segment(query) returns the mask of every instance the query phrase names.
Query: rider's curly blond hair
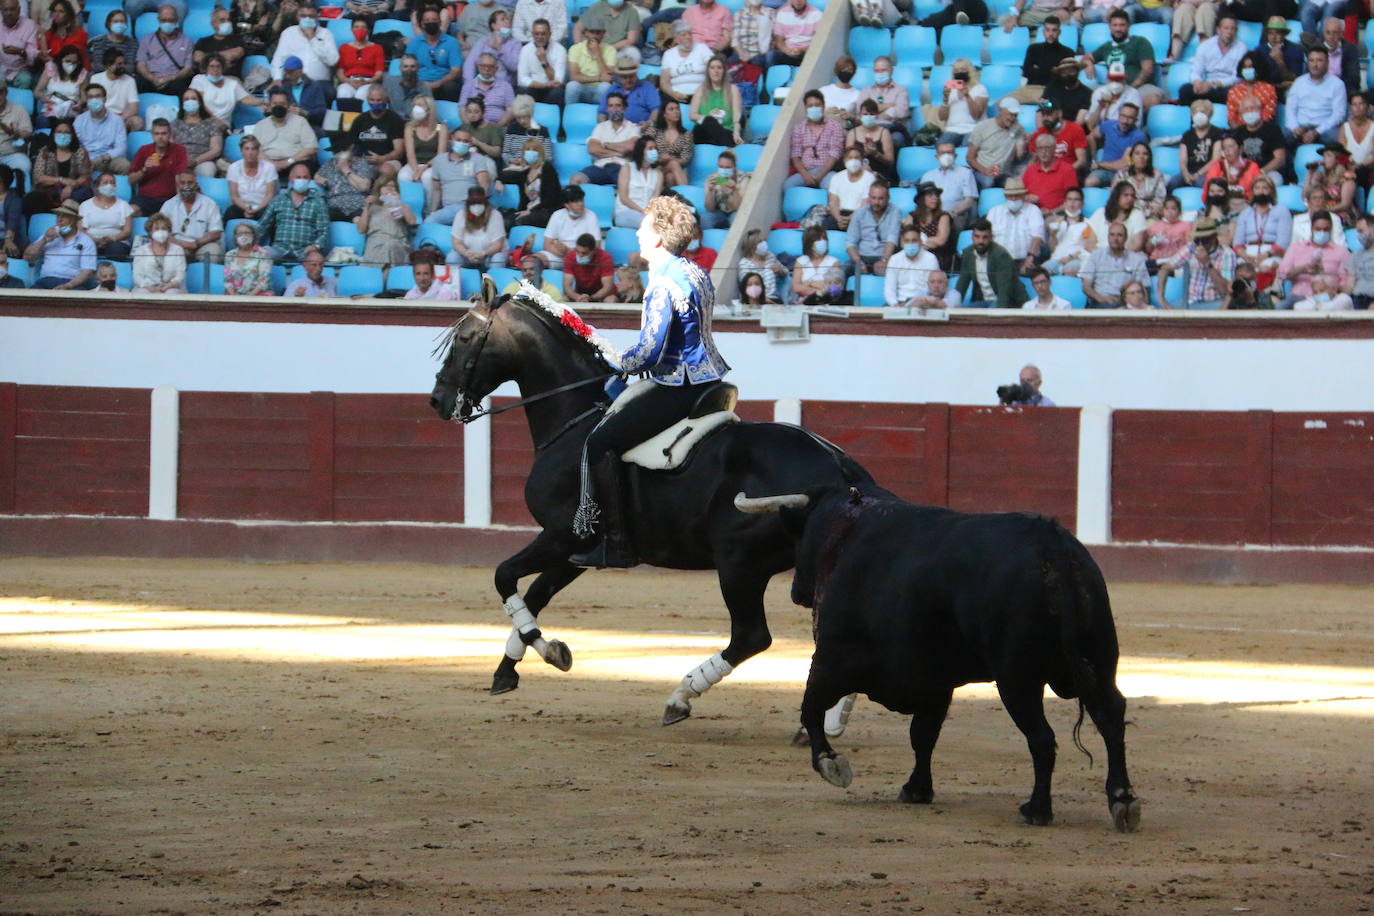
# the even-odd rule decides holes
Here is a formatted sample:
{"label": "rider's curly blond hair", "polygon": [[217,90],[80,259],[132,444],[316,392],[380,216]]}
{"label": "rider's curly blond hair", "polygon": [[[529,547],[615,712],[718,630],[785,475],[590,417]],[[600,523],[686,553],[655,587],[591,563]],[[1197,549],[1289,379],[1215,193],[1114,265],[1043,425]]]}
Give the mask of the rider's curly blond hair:
{"label": "rider's curly blond hair", "polygon": [[662,241],[664,249],[676,257],[686,250],[694,235],[696,227],[696,219],[693,209],[676,197],[658,196],[649,201],[645,209],[645,219],[650,220],[652,228]]}

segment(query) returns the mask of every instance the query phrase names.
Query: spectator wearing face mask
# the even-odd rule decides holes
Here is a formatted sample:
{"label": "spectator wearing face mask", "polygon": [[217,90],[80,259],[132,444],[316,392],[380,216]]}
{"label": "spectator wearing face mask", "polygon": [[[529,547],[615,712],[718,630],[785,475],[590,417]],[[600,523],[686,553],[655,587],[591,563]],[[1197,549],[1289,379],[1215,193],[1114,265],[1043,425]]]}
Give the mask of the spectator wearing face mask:
{"label": "spectator wearing face mask", "polygon": [[[926,108],[926,119],[928,123],[939,124],[943,130],[938,140],[963,145],[980,122],[984,121],[990,99],[988,89],[981,84],[979,71],[968,58],[959,58],[953,62],[951,77],[940,90],[940,103]],[[1019,113],[1019,104],[1013,99],[1007,99],[1003,105],[1015,103],[1015,110]]]}
{"label": "spectator wearing face mask", "polygon": [[236,31],[228,9],[217,7],[210,14],[210,23],[213,33],[196,40],[193,50],[193,57],[197,70],[204,74],[206,67],[206,63],[209,57],[218,55],[224,63],[224,72],[234,77],[240,77],[243,60],[247,54],[244,37]]}
{"label": "spectator wearing face mask", "polygon": [[94,170],[119,174],[127,174],[130,164],[127,158],[127,135],[124,121],[117,115],[107,110],[106,91],[103,86],[93,83],[87,87],[87,110],[76,118],[73,126],[81,147],[86,149]]}
{"label": "spectator wearing face mask", "polygon": [[167,217],[173,231],[172,242],[184,250],[186,260],[221,262],[223,257],[223,224],[219,206],[207,195],[200,192],[195,173],[188,170],[176,175],[177,195],[163,204],[160,212]]}
{"label": "spectator wearing face mask", "polygon": [[[366,98],[369,86],[380,81],[386,69],[386,59],[384,49],[371,39],[371,25],[367,18],[354,16],[351,23],[352,40],[339,47],[339,59],[337,75],[339,81],[336,92],[338,98]],[[384,97],[389,101],[384,89]]]}
{"label": "spectator wearing face mask", "polygon": [[[418,77],[425,91],[438,99],[456,100],[459,93],[462,73],[461,50],[456,39],[442,31],[440,10],[426,7],[420,14],[421,33],[411,39],[406,48],[406,54],[415,57],[418,63]],[[547,3],[561,3],[563,0],[546,0]]]}
{"label": "spectator wearing face mask", "polygon": [[766,6],[761,0],[748,0],[744,7],[735,13],[731,36],[731,43],[735,54],[740,60],[762,68],[767,65],[767,57],[772,46],[774,11]]}
{"label": "spectator wearing face mask", "polygon": [[1074,188],[1067,191],[1061,209],[1047,219],[1048,245],[1052,255],[1043,265],[1052,275],[1076,276],[1089,253],[1098,242],[1083,212],[1084,196],[1081,189]]}
{"label": "spectator wearing face mask", "polygon": [[179,26],[184,17],[171,4],[159,7],[157,31],[140,39],[136,62],[138,84],[141,91],[171,94],[178,94],[187,87],[195,72],[192,43]]}
{"label": "spectator wearing face mask", "polygon": [[910,117],[910,102],[908,89],[892,80],[893,66],[891,59],[880,55],[873,63],[873,83],[860,91],[857,104],[861,109],[865,102],[873,101],[877,107],[875,123],[890,131],[893,147],[899,149],[909,145],[908,124]]}
{"label": "spectator wearing face mask", "polygon": [[788,276],[788,270],[768,248],[764,231],[760,229],[752,229],[747,232],[740,249],[742,253],[738,263],[738,269],[741,274],[750,271],[756,272],[761,278],[767,299],[771,301],[780,301],[777,291],[777,282]]}
{"label": "spectator wearing face mask", "polygon": [[334,67],[339,63],[340,57],[336,41],[331,32],[320,24],[317,7],[312,3],[302,3],[297,7],[296,24],[288,26],[281,32],[271,64],[271,74],[274,80],[282,80],[286,68],[286,59],[293,57],[298,58],[306,77],[312,80],[332,81]]}
{"label": "spectator wearing face mask", "polygon": [[96,184],[96,195],[80,204],[80,213],[83,225],[96,244],[98,255],[118,260],[127,260],[131,252],[130,241],[132,234],[133,207],[127,202],[118,198],[115,175],[108,173],[101,175]]}
{"label": "spectator wearing face mask", "polygon": [[431,212],[424,222],[450,225],[466,204],[470,190],[475,186],[487,193],[497,174],[496,166],[488,157],[472,150],[470,134],[463,128],[453,132],[448,153],[432,161],[431,168],[434,178],[435,191],[431,196]]}
{"label": "spectator wearing face mask", "polygon": [[844,132],[840,125],[824,116],[824,96],[815,89],[806,91],[804,98],[804,118],[792,127],[790,138],[790,157],[793,173],[784,181],[783,190],[800,186],[818,188],[822,186],[844,151]]}
{"label": "spectator wearing face mask", "polygon": [[105,69],[92,75],[87,88],[87,113],[96,114],[90,103],[93,87],[101,87],[99,108],[122,120],[126,131],[136,131],[144,129],[144,121],[139,112],[138,89],[134,79],[128,75],[127,61],[133,59],[117,49],[113,48],[97,59]]}
{"label": "spectator wearing face mask", "polygon": [[266,162],[279,172],[286,171],[298,163],[306,163],[308,167],[313,166],[318,144],[314,131],[305,117],[291,110],[291,98],[287,91],[279,87],[272,90],[269,95],[268,117],[257,123],[252,136],[259,141],[262,155]]}
{"label": "spectator wearing face mask", "polygon": [[367,104],[365,110],[355,118],[349,130],[349,146],[360,162],[369,165],[369,179],[379,174],[395,175],[405,163],[404,139],[407,126],[400,116],[389,108],[386,92],[380,85],[374,84],[367,90]]}
{"label": "spectator wearing face mask", "polygon": [[31,263],[39,263],[39,278],[32,286],[38,289],[91,289],[94,285],[96,250],[94,242],[80,227],[79,208],[75,201],[66,200],[55,210],[56,224],[45,231],[43,235],[31,242],[24,252],[25,259]]}
{"label": "spectator wearing face mask", "polygon": [[406,263],[411,247],[410,241],[418,217],[402,199],[395,179],[390,177],[378,180],[376,192],[367,198],[361,213],[355,220],[355,226],[366,238],[363,264],[386,267]]}
{"label": "spectator wearing face mask", "polygon": [[505,248],[506,232],[504,222],[499,212],[491,206],[485,193],[480,187],[472,187],[469,192],[467,203],[463,212],[454,220],[451,233],[452,251],[447,258],[447,263],[480,270],[487,270],[505,266],[506,260]]}
{"label": "spectator wearing face mask", "polygon": [[259,230],[262,238],[271,248],[275,259],[300,260],[311,248],[322,250],[328,246],[329,214],[322,195],[312,192],[315,187],[306,164],[298,163],[288,173],[289,190],[275,195],[259,221]]}
{"label": "spectator wearing face mask", "polygon": [[184,294],[186,283],[186,259],[184,250],[172,240],[171,222],[164,214],[157,213],[147,219],[146,227],[148,241],[133,251],[133,292],[140,294],[159,293]]}
{"label": "spectator wearing face mask", "polygon": [[199,92],[189,86],[182,94],[181,110],[172,122],[172,141],[186,149],[191,169],[198,175],[212,177],[216,176],[223,149],[224,129],[221,123],[209,115]]}
{"label": "spectator wearing face mask", "polygon": [[324,164],[315,175],[315,182],[322,191],[329,210],[330,220],[350,221],[358,217],[363,211],[366,198],[379,171],[343,142],[336,151],[334,157]]}
{"label": "spectator wearing face mask", "polygon": [[56,58],[49,60],[44,66],[43,73],[34,91],[38,111],[37,124],[39,128],[49,127],[54,120],[74,116],[79,109],[90,74],[83,64],[83,55],[79,49],[70,46],[63,49]]}
{"label": "spectator wearing face mask", "polygon": [[1203,185],[1207,171],[1218,153],[1217,147],[1223,135],[1222,131],[1210,123],[1214,107],[1210,101],[1199,99],[1191,104],[1191,128],[1184,133],[1179,148],[1180,173],[1167,183],[1170,190],[1186,186],[1199,187]]}
{"label": "spectator wearing face mask", "polygon": [[1329,283],[1331,289],[1347,290],[1353,287],[1350,269],[1351,255],[1342,244],[1336,244],[1332,230],[1333,222],[1331,214],[1325,210],[1311,214],[1312,241],[1295,241],[1286,251],[1277,271],[1276,282],[1292,281],[1291,293],[1279,308],[1292,309],[1297,301],[1313,296],[1313,280],[1321,276]]}
{"label": "spectator wearing face mask", "polygon": [[928,276],[940,268],[936,257],[921,246],[921,233],[915,227],[909,226],[901,232],[901,247],[889,259],[884,277],[884,299],[887,305],[911,307],[915,300],[928,295]]}
{"label": "spectator wearing face mask", "polygon": [[125,293],[129,291],[118,286],[118,271],[115,264],[109,261],[99,261],[96,270],[96,287],[94,291],[108,293]]}
{"label": "spectator wearing face mask", "polygon": [[791,288],[793,303],[803,303],[809,300],[815,302],[832,299],[842,291],[843,273],[839,260],[829,253],[826,230],[819,226],[812,226],[803,231],[803,254],[794,261]]}
{"label": "spectator wearing face mask", "polygon": [[580,303],[608,301],[614,301],[614,263],[609,254],[599,246],[597,239],[590,234],[582,234],[576,241],[575,247],[563,258],[564,294],[566,301]]}
{"label": "spectator wearing face mask", "polygon": [[750,175],[737,173],[735,153],[725,149],[718,157],[717,170],[705,179],[705,211],[702,215],[703,227],[728,229],[739,207],[750,180]]}
{"label": "spectator wearing face mask", "polygon": [[241,223],[234,228],[234,247],[226,256],[224,269],[225,291],[227,295],[274,296],[271,275],[273,263],[270,250],[258,244],[257,230],[251,223]]}
{"label": "spectator wearing face mask", "polygon": [[[139,41],[133,37],[128,18],[123,9],[116,7],[108,12],[105,17],[106,33],[90,40],[87,49],[91,70],[102,70],[109,67],[111,51],[117,51],[127,62],[136,61]],[[11,40],[6,40],[3,34],[4,29],[0,26],[0,44],[12,44]],[[0,2],[0,16],[5,5]]]}
{"label": "spectator wearing face mask", "polygon": [[598,216],[587,209],[585,201],[585,192],[576,184],[563,191],[563,208],[556,211],[549,218],[543,238],[545,260],[550,264],[561,264],[575,246],[578,239],[585,234],[591,235],[596,241],[601,239]]}
{"label": "spectator wearing face mask", "polygon": [[606,99],[608,117],[594,127],[587,141],[588,152],[593,159],[593,164],[572,175],[569,183],[616,184],[621,168],[628,162],[628,158],[640,136],[639,128],[625,119],[626,104],[623,94],[612,88]]}
{"label": "spectator wearing face mask", "polygon": [[1005,201],[991,208],[986,217],[991,224],[994,240],[1010,254],[1021,274],[1027,275],[1043,257],[1046,239],[1044,221],[1040,209],[1034,205],[1027,206],[1025,185],[1021,178],[1009,178],[1004,186]]}
{"label": "spectator wearing face mask", "polygon": [[941,193],[941,208],[950,213],[953,220],[955,233],[961,231],[974,216],[978,200],[979,190],[972,170],[966,166],[958,164],[956,154],[957,145],[949,141],[937,144],[937,166],[920,177],[920,185],[933,184]]}
{"label": "spectator wearing face mask", "polygon": [[489,15],[489,33],[464,54],[463,75],[465,82],[477,79],[480,75],[478,65],[483,55],[491,54],[497,65],[496,76],[510,86],[516,85],[522,44],[512,36],[512,20],[509,10],[499,8]]}

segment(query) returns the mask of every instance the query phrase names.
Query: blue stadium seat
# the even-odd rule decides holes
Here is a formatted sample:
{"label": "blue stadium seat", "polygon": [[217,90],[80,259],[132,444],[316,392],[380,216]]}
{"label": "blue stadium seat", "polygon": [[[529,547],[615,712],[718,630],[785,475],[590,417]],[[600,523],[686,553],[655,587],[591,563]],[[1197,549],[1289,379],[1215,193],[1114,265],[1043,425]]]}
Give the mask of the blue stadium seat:
{"label": "blue stadium seat", "polygon": [[993,187],[982,190],[979,195],[977,210],[979,216],[985,216],[992,208],[1005,202],[1005,192],[1000,188]]}
{"label": "blue stadium seat", "polygon": [[338,291],[341,296],[374,296],[385,287],[382,269],[378,266],[358,265],[346,265],[339,272],[337,279]]}
{"label": "blue stadium seat", "polygon": [[140,238],[147,238],[146,227],[147,217],[140,216],[133,219],[132,226],[133,238],[136,240]]}
{"label": "blue stadium seat", "polygon": [[1277,203],[1294,212],[1302,212],[1306,210],[1307,206],[1303,198],[1302,187],[1294,184],[1283,184],[1276,189]]}
{"label": "blue stadium seat", "polygon": [[398,184],[403,203],[409,206],[418,219],[422,216],[425,203],[425,196],[423,184],[417,181],[399,181]]}
{"label": "blue stadium seat", "polygon": [[918,19],[922,19],[941,11],[945,5],[944,0],[915,0],[915,12],[913,18]]}
{"label": "blue stadium seat", "polygon": [[37,213],[29,217],[28,226],[28,238],[32,241],[39,238],[50,228],[56,226],[56,216],[51,213]]}
{"label": "blue stadium seat", "polygon": [[1080,47],[1080,28],[1077,26],[1065,25],[1061,25],[1060,43],[1073,50],[1078,51]]}
{"label": "blue stadium seat", "polygon": [[1245,43],[1247,48],[1256,48],[1262,39],[1263,35],[1263,31],[1260,23],[1256,22],[1251,22],[1243,21],[1238,23],[1238,36],[1241,41]]}
{"label": "blue stadium seat", "polygon": [[755,106],[751,109],[748,117],[746,135],[755,143],[763,143],[774,126],[781,110],[780,106],[761,104]]}
{"label": "blue stadium seat", "polygon": [[[495,284],[498,291],[502,290],[511,283],[516,282],[521,279],[522,275],[520,271],[506,267],[493,267],[486,271]],[[460,286],[461,284],[461,274],[460,276]]]}
{"label": "blue stadium seat", "polygon": [[140,148],[153,142],[151,131],[137,131],[135,132],[129,132],[126,137],[126,146],[128,157],[131,161]]}
{"label": "blue stadium seat", "polygon": [[[341,46],[353,41],[351,19],[344,17],[323,20],[327,29],[334,38],[337,45]],[[188,17],[192,18],[202,18],[200,17]]]}
{"label": "blue stadium seat", "polygon": [[597,106],[589,103],[578,103],[565,106],[562,125],[568,142],[585,144],[597,123]]}
{"label": "blue stadium seat", "polygon": [[156,105],[171,109],[175,113],[180,108],[180,98],[175,95],[156,93],[139,93],[139,113],[148,123],[151,128],[151,121],[149,121],[149,109]]}
{"label": "blue stadium seat", "polygon": [[[966,229],[961,231],[956,241],[956,266],[958,262],[957,256],[963,252],[968,246],[972,244],[972,233],[970,229]],[[951,289],[954,283],[951,279]]]}
{"label": "blue stadium seat", "polygon": [[595,185],[589,183],[582,185],[585,195],[585,202],[587,210],[598,216],[599,224],[603,229],[611,228],[617,189],[614,185]]}
{"label": "blue stadium seat", "polygon": [[230,134],[225,136],[224,143],[223,154],[227,160],[231,162],[238,161],[242,158],[241,149],[242,134]]}
{"label": "blue stadium seat", "polygon": [[629,255],[638,251],[639,247],[635,230],[622,227],[615,227],[606,232],[604,236],[603,246],[616,264],[623,264],[628,263]]}
{"label": "blue stadium seat", "polygon": [[[104,22],[109,14],[115,10],[123,10],[122,4],[113,0],[94,0],[86,4],[84,9],[87,19],[85,27],[89,38],[94,38],[108,33]],[[101,67],[101,62],[96,62],[96,67]]]}
{"label": "blue stadium seat", "polygon": [[491,195],[491,202],[493,206],[503,209],[517,209],[519,205],[519,189],[514,183],[505,183],[502,191]]}
{"label": "blue stadium seat", "polygon": [[143,13],[137,17],[133,24],[134,33],[135,37],[141,39],[152,34],[157,31],[157,13],[153,11]]}
{"label": "blue stadium seat", "polygon": [[734,150],[737,161],[736,167],[738,172],[751,173],[756,169],[764,147],[760,144],[739,144]]}
{"label": "blue stadium seat", "polygon": [[1167,138],[1180,138],[1191,126],[1191,115],[1187,106],[1172,104],[1160,104],[1151,108],[1147,116],[1146,131],[1152,143],[1158,143]]}
{"label": "blue stadium seat", "polygon": [[1180,165],[1177,147],[1167,146],[1152,147],[1152,165],[1162,173],[1171,177],[1180,174]]}
{"label": "blue stadium seat", "polygon": [[[1038,129],[1037,120],[1038,108],[1028,105],[1022,105],[1017,116],[1018,121],[1028,135],[1032,134]],[[964,150],[966,146],[960,146],[959,149]]]}
{"label": "blue stadium seat", "polygon": [[434,244],[446,255],[452,251],[451,227],[435,223],[423,223],[417,227],[414,244],[417,248],[424,243],[428,242]]}
{"label": "blue stadium seat", "polygon": [[543,250],[544,228],[530,226],[514,226],[508,233],[508,249],[514,249],[520,247],[528,236],[534,236],[533,250],[538,251]]}
{"label": "blue stadium seat", "polygon": [[936,151],[934,147],[907,146],[898,151],[897,167],[899,179],[904,182],[909,181],[917,181],[928,171],[936,167],[937,163]]}
{"label": "blue stadium seat", "polygon": [[238,103],[234,108],[231,117],[231,126],[236,130],[241,130],[261,121],[265,116],[263,108],[249,106]]}
{"label": "blue stadium seat", "polygon": [[764,76],[764,90],[767,94],[764,98],[771,98],[771,93],[777,88],[790,85],[795,75],[797,68],[790,65],[782,64],[768,66]]}
{"label": "blue stadium seat", "polygon": [[560,142],[554,144],[554,164],[560,180],[564,185],[568,184],[570,176],[593,163],[584,143]]}
{"label": "blue stadium seat", "polygon": [[1051,276],[1051,289],[1052,293],[1068,301],[1074,309],[1086,309],[1087,299],[1082,286],[1082,282],[1078,277],[1060,276]]}
{"label": "blue stadium seat", "polygon": [[858,294],[855,298],[857,305],[861,307],[883,307],[887,305],[885,294],[885,278],[870,274],[857,277]]}
{"label": "blue stadium seat", "polygon": [[979,26],[971,25],[964,26],[952,25],[944,27],[942,31],[939,45],[945,62],[950,63],[959,58],[969,58],[975,66],[981,64],[984,39],[983,29]]}
{"label": "blue stadium seat", "polygon": [[272,267],[271,274],[271,284],[274,291],[279,295],[284,291],[286,284],[286,270],[284,265],[278,264]]}
{"label": "blue stadium seat", "polygon": [[[924,96],[927,101],[938,104],[942,96],[943,87],[952,75],[952,66],[948,64],[941,64],[930,68],[929,77],[924,87]],[[913,104],[913,108],[919,107]]]}
{"label": "blue stadium seat", "polygon": [[223,265],[200,262],[191,262],[186,265],[186,292],[193,294],[208,294],[212,292],[211,285],[212,281],[211,274],[218,274],[220,295],[224,293],[223,276]]}
{"label": "blue stadium seat", "polygon": [[386,268],[385,288],[391,290],[407,290],[414,286],[413,268],[409,265],[393,265]]}
{"label": "blue stadium seat", "polygon": [[1172,194],[1179,200],[1184,212],[1195,212],[1202,209],[1202,189],[1195,187],[1187,186],[1176,189]]}
{"label": "blue stadium seat", "polygon": [[705,178],[717,170],[719,154],[727,147],[716,145],[698,143],[695,147],[695,151],[692,161],[688,166],[687,173],[689,182],[694,185],[704,182]]}
{"label": "blue stadium seat", "polygon": [[8,100],[26,112],[32,114],[34,113],[35,100],[35,96],[33,91],[29,89],[22,89],[12,88],[8,90]]}
{"label": "blue stadium seat", "polygon": [[366,246],[366,238],[350,221],[331,221],[329,228],[329,245],[331,249],[343,246],[352,247],[357,254],[361,257]]}
{"label": "blue stadium seat", "polygon": [[768,249],[774,254],[789,254],[795,257],[802,254],[802,240],[803,234],[800,229],[776,229],[769,232],[767,243]]}
{"label": "blue stadium seat", "polygon": [[902,214],[908,214],[915,209],[916,189],[897,186],[889,188],[889,202],[892,207]]}
{"label": "blue stadium seat", "polygon": [[458,103],[454,101],[440,99],[435,101],[434,106],[437,119],[443,122],[451,128],[461,123],[461,109]]}
{"label": "blue stadium seat", "polygon": [[1154,52],[1155,60],[1161,60],[1168,55],[1171,44],[1170,27],[1161,23],[1143,22],[1131,25],[1129,29],[1130,34],[1145,38],[1150,44]]}
{"label": "blue stadium seat", "polygon": [[1082,49],[1084,53],[1091,54],[1099,47],[1111,40],[1110,32],[1108,24],[1104,22],[1092,23],[1084,26],[1081,33]]}
{"label": "blue stadium seat", "polygon": [[709,229],[702,232],[702,245],[718,252],[728,233],[728,229]]}
{"label": "blue stadium seat", "polygon": [[[201,16],[197,15],[187,16],[182,23],[182,27],[186,36],[193,44],[203,38],[209,37],[214,34],[214,30],[210,23],[210,18],[207,10],[207,15]],[[350,32],[348,40],[352,37]]]}
{"label": "blue stadium seat", "polygon": [[1083,189],[1084,197],[1084,212],[1090,216],[1098,210],[1104,207],[1110,195],[1110,189],[1105,187],[1091,187]]}
{"label": "blue stadium seat", "polygon": [[[1308,171],[1307,167],[1309,163],[1320,162],[1322,144],[1304,144],[1297,148],[1294,163],[1295,170],[1300,179],[1305,181]],[[10,90],[12,98],[14,90]],[[1370,31],[1374,32],[1374,27]]]}
{"label": "blue stadium seat", "polygon": [[1009,34],[1003,28],[993,28],[988,35],[988,54],[990,63],[995,65],[1000,64],[1013,65],[1019,68],[1024,61],[1025,55],[1030,43],[1029,29],[1025,27],[1016,27]]}
{"label": "blue stadium seat", "polygon": [[848,39],[849,54],[853,57],[859,66],[870,67],[877,57],[890,55],[892,48],[892,35],[886,28],[862,27],[850,28]]}
{"label": "blue stadium seat", "polygon": [[16,258],[10,261],[9,268],[9,274],[22,282],[27,286],[31,283],[31,272],[30,265],[25,261],[19,258]]}
{"label": "blue stadium seat", "polygon": [[116,261],[115,263],[117,282],[117,286],[126,289],[133,289],[133,284],[132,263],[128,261]]}
{"label": "blue stadium seat", "polygon": [[[1189,63],[1179,62],[1169,66],[1164,83],[1165,94],[1167,98],[1177,100],[1182,87],[1191,81],[1191,67]],[[1221,106],[1223,110],[1226,106]]]}
{"label": "blue stadium seat", "polygon": [[929,67],[934,65],[937,44],[935,29],[916,25],[899,26],[893,34],[892,51],[898,63],[910,66]]}
{"label": "blue stadium seat", "polygon": [[1359,252],[1362,247],[1359,241],[1358,232],[1356,228],[1348,228],[1345,233],[1345,240],[1347,249],[1353,252]]}
{"label": "blue stadium seat", "polygon": [[696,210],[698,214],[705,212],[705,196],[703,187],[695,185],[675,185],[672,189],[684,198],[689,201]]}
{"label": "blue stadium seat", "polygon": [[[982,68],[981,73],[981,80],[989,93],[990,104],[996,105],[1002,98],[1018,90],[1022,84],[1022,76],[1020,64],[1015,66],[1007,65],[989,65]],[[1034,111],[1032,105],[1023,107]]]}
{"label": "blue stadium seat", "polygon": [[802,186],[790,188],[785,192],[782,207],[783,220],[787,222],[798,222],[812,206],[819,205],[826,206],[828,199],[827,190]]}
{"label": "blue stadium seat", "polygon": [[270,69],[270,58],[264,55],[250,55],[244,58],[242,65],[242,70],[245,74],[249,72],[255,67],[259,66]]}
{"label": "blue stadium seat", "polygon": [[1176,307],[1185,307],[1183,300],[1183,278],[1176,273],[1166,279],[1164,293],[1170,304]]}
{"label": "blue stadium seat", "polygon": [[551,103],[535,102],[534,122],[548,129],[551,138],[556,138],[561,127],[562,110],[560,106]]}
{"label": "blue stadium seat", "polygon": [[828,253],[836,258],[843,264],[850,264],[850,258],[847,249],[848,236],[846,232],[838,230],[827,231]]}
{"label": "blue stadium seat", "polygon": [[481,272],[472,268],[460,268],[459,273],[459,291],[462,296],[470,296],[479,292],[481,287]]}
{"label": "blue stadium seat", "polygon": [[[199,176],[197,180],[201,191],[213,200],[219,207],[222,213],[231,205],[231,201],[227,179],[203,176]],[[129,199],[127,196],[120,199]]]}
{"label": "blue stadium seat", "polygon": [[919,66],[904,64],[898,64],[894,66],[892,78],[895,84],[907,87],[909,98],[912,103],[913,115],[917,115],[920,108],[919,101],[924,85],[923,71]]}
{"label": "blue stadium seat", "polygon": [[1224,132],[1228,130],[1230,126],[1228,121],[1227,112],[1227,106],[1224,104],[1214,104],[1211,124]]}
{"label": "blue stadium seat", "polygon": [[549,268],[544,271],[543,275],[543,279],[558,290],[562,290],[564,286],[564,272],[560,269]]}

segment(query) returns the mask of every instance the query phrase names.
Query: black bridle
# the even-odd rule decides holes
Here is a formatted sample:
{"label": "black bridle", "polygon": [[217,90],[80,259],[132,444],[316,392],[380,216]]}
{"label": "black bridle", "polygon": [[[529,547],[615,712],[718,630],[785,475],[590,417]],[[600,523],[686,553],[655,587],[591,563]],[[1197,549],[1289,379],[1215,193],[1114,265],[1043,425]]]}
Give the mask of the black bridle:
{"label": "black bridle", "polygon": [[[612,372],[569,383],[528,397],[521,398],[512,403],[499,407],[479,409],[468,394],[476,377],[479,361],[492,328],[491,314],[497,306],[493,305],[485,315],[473,309],[465,317],[476,315],[484,322],[479,336],[464,364],[462,381],[458,388],[461,398],[452,420],[466,424],[483,417],[490,416],[538,402],[565,392],[596,383],[601,383],[616,374]],[[536,448],[542,449],[585,418],[602,409],[604,405],[598,404],[574,418],[545,442]],[[442,371],[435,376],[443,382]],[[536,311],[542,318],[542,310]]]}

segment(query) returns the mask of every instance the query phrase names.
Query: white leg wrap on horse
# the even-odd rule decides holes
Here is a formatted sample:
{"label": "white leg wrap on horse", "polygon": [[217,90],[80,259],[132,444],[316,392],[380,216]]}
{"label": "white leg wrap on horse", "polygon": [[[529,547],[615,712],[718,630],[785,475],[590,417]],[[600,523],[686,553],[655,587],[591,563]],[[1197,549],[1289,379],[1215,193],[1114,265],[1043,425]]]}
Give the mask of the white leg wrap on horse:
{"label": "white leg wrap on horse", "polygon": [[733,666],[726,662],[720,653],[716,653],[683,678],[682,687],[689,697],[698,697],[712,686],[718,683],[733,670]]}
{"label": "white leg wrap on horse", "polygon": [[826,712],[824,719],[824,731],[828,737],[838,737],[843,735],[856,700],[856,694],[849,694],[840,700],[836,705]]}
{"label": "white leg wrap on horse", "polygon": [[523,659],[527,648],[520,636],[519,630],[513,627],[507,641],[505,653],[507,657],[515,661],[519,661]]}
{"label": "white leg wrap on horse", "polygon": [[[517,660],[523,657],[523,650],[519,657],[513,654],[512,639],[523,642],[520,637],[538,629],[537,622],[519,594],[513,594],[504,601],[504,609],[514,625],[512,637],[507,641],[507,655]],[[536,639],[530,644],[542,658],[547,657],[548,645],[546,641],[541,637]]]}

